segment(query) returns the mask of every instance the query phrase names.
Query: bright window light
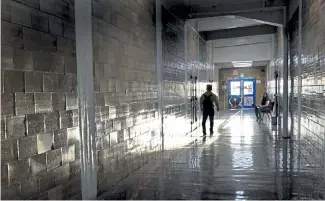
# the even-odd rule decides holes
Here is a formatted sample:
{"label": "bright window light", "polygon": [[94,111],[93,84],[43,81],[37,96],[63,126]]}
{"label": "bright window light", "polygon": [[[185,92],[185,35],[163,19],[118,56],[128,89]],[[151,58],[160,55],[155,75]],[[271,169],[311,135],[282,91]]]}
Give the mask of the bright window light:
{"label": "bright window light", "polygon": [[252,67],[252,61],[232,61],[232,65],[235,67]]}

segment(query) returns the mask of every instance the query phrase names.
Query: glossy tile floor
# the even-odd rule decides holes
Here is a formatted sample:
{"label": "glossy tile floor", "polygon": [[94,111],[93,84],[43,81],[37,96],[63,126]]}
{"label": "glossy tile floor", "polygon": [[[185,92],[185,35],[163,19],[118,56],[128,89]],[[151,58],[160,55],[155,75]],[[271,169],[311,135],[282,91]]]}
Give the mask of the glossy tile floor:
{"label": "glossy tile floor", "polygon": [[284,140],[276,131],[272,131],[267,122],[260,124],[256,123],[253,112],[249,111],[235,113],[226,113],[218,118],[230,117],[227,122],[216,124],[215,134],[205,138],[201,137],[196,142],[184,147],[174,150],[164,151],[160,156],[161,160],[154,164],[148,164],[100,196],[99,199],[237,199],[242,200],[251,199],[255,200],[262,199],[323,199],[324,181],[313,177],[313,171],[302,167],[299,155],[292,140]]}

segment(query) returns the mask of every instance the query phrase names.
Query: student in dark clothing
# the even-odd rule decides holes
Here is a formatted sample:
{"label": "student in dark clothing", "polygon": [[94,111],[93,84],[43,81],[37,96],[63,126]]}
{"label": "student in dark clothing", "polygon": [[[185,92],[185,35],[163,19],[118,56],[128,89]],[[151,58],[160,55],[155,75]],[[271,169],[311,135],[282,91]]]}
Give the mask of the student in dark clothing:
{"label": "student in dark clothing", "polygon": [[259,106],[253,105],[255,108],[255,114],[257,119],[258,120],[256,121],[261,120],[262,116],[262,112],[270,112],[272,110],[271,101],[269,98],[267,93],[264,93],[263,96],[261,103],[261,105]]}
{"label": "student in dark clothing", "polygon": [[201,110],[203,113],[203,122],[202,120],[203,135],[206,135],[206,122],[208,117],[209,117],[210,123],[210,134],[213,134],[214,115],[214,102],[217,108],[217,111],[219,111],[219,107],[218,98],[215,94],[212,93],[212,85],[207,85],[207,91],[201,96],[200,101],[200,106]]}

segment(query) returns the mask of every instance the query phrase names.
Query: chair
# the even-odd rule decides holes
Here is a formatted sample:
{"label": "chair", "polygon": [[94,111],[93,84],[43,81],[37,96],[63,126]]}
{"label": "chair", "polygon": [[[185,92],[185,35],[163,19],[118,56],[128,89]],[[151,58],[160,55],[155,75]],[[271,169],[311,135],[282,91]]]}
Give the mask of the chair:
{"label": "chair", "polygon": [[270,104],[271,108],[271,110],[269,111],[261,111],[263,115],[262,118],[262,122],[266,113],[267,116],[269,120],[270,119],[271,121],[272,117],[272,113],[275,103],[273,100]]}

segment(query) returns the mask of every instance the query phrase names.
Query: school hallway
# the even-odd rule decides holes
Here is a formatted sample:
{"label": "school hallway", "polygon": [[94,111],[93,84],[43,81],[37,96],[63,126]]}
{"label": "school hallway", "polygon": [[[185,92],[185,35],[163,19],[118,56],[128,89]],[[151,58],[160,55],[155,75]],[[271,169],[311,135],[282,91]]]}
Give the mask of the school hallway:
{"label": "school hallway", "polygon": [[[0,78],[1,186],[1,200],[86,200],[109,199],[269,199],[324,199],[325,165],[325,0],[48,0],[1,0],[1,74]],[[203,137],[202,128],[203,113],[212,115],[212,103],[221,111],[215,115],[214,135]],[[254,106],[266,106],[261,112],[269,112],[262,123],[255,122]],[[209,90],[215,95],[208,94],[201,96]],[[208,132],[210,123],[208,119],[206,126]]]}
{"label": "school hallway", "polygon": [[215,135],[202,137],[192,144],[173,150],[169,150],[159,154],[160,159],[158,163],[152,164],[147,164],[100,196],[99,199],[131,199],[140,200],[169,199],[176,200],[181,199],[200,200],[285,200],[324,199],[324,184],[321,179],[313,176],[313,164],[307,163],[303,155],[297,152],[296,142],[289,139],[284,139],[269,126],[270,122],[256,123],[253,111],[248,110],[237,112],[221,112],[215,128]]}

